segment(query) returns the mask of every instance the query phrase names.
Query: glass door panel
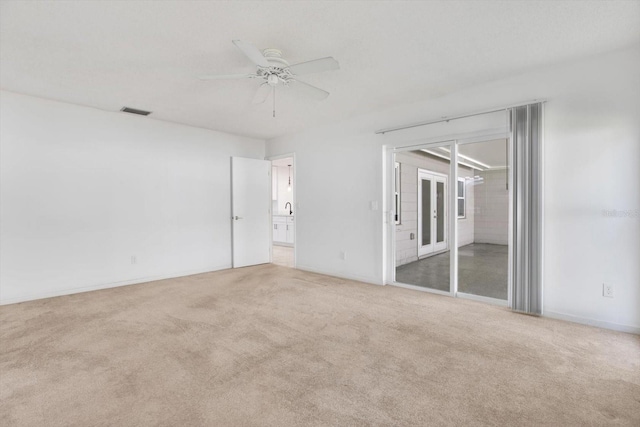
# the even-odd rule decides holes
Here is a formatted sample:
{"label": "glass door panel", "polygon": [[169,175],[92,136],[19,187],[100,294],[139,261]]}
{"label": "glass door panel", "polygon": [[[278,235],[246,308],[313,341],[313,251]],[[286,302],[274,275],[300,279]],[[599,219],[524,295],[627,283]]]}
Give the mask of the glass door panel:
{"label": "glass door panel", "polygon": [[[445,239],[446,223],[446,217],[445,206],[447,194],[446,193],[446,186],[444,181],[439,180],[436,184],[436,213],[435,217],[436,221],[436,228],[437,232],[436,241],[438,243],[444,243]],[[441,248],[443,249],[447,247],[443,245]]]}
{"label": "glass door panel", "polygon": [[450,288],[450,253],[447,240],[448,219],[447,214],[447,184],[450,168],[447,151],[439,148],[396,153],[395,162],[400,163],[401,215],[401,224],[396,224],[396,282],[448,292]]}
{"label": "glass door panel", "polygon": [[431,237],[431,203],[432,183],[431,179],[422,179],[421,182],[421,240],[421,246],[428,246],[432,244]]}
{"label": "glass door panel", "polygon": [[508,139],[496,140],[459,145],[459,154],[465,157],[465,165],[459,165],[458,170],[459,181],[457,193],[458,215],[458,292],[503,300],[508,300],[508,256],[509,210],[510,197],[508,188]]}

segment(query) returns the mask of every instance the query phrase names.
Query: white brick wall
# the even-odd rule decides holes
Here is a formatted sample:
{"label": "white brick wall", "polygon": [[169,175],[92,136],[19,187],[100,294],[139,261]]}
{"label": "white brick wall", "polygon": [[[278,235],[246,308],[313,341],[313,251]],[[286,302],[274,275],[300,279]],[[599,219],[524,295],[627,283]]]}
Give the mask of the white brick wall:
{"label": "white brick wall", "polygon": [[[417,199],[418,183],[417,172],[418,168],[449,175],[449,162],[436,160],[411,152],[396,153],[396,161],[401,164],[401,224],[396,226],[396,267],[418,260],[418,234]],[[473,242],[474,234],[474,207],[473,185],[467,185],[467,217],[458,221],[458,226],[460,246]],[[473,176],[472,170],[460,166],[459,171],[459,176]],[[412,232],[414,236],[414,240],[409,239]],[[453,185],[449,179],[448,186]]]}
{"label": "white brick wall", "polygon": [[[420,159],[409,153],[400,153],[396,155],[396,161],[400,163],[401,201],[401,205],[400,214],[401,224],[396,226],[396,264],[397,266],[418,260],[417,259],[417,165]],[[410,238],[413,232],[414,238]]]}
{"label": "white brick wall", "polygon": [[483,183],[475,186],[475,229],[474,231],[476,243],[508,244],[509,210],[509,200],[508,191],[506,185],[506,179],[507,169],[500,170],[477,172],[484,179]]}

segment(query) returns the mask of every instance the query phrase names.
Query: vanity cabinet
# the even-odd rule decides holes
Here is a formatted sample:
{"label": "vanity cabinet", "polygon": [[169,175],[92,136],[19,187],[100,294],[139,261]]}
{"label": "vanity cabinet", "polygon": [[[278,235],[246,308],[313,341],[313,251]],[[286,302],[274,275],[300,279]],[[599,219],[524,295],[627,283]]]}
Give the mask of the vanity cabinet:
{"label": "vanity cabinet", "polygon": [[287,215],[273,215],[273,240],[274,244],[293,246],[294,242],[294,217]]}

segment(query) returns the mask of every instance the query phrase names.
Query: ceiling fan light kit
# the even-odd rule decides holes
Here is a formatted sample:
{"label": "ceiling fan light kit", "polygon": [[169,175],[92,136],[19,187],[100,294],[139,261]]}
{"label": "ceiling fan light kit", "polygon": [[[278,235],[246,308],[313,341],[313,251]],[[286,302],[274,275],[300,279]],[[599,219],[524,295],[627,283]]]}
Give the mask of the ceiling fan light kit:
{"label": "ceiling fan light kit", "polygon": [[252,103],[257,104],[264,103],[272,92],[274,104],[273,114],[275,118],[275,88],[281,84],[285,88],[294,87],[314,98],[321,100],[326,98],[330,93],[299,80],[297,76],[308,74],[339,69],[339,63],[332,57],[322,58],[291,65],[283,58],[280,50],[272,48],[264,49],[262,52],[250,43],[239,40],[233,40],[234,45],[246,55],[256,66],[256,72],[252,74],[215,75],[201,76],[200,80],[245,79],[256,79],[262,83],[257,90]]}

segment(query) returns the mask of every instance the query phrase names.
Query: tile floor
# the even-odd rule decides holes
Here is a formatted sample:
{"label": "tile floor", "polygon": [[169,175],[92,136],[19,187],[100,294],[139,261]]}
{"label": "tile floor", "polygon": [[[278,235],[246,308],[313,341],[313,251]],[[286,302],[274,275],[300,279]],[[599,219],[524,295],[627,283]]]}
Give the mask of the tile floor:
{"label": "tile floor", "polygon": [[272,263],[278,265],[286,267],[294,268],[294,247],[287,247],[283,246],[273,245],[273,254]]}

